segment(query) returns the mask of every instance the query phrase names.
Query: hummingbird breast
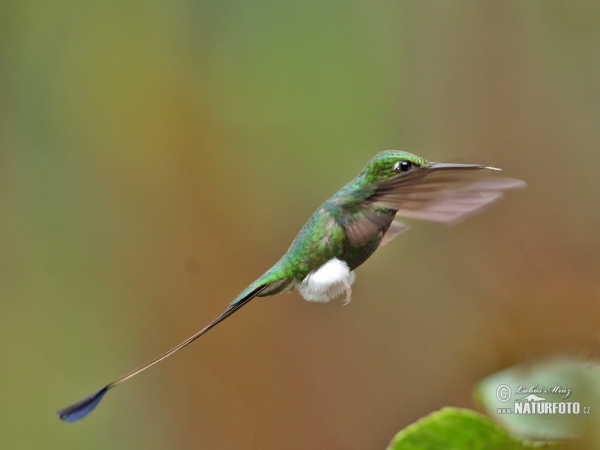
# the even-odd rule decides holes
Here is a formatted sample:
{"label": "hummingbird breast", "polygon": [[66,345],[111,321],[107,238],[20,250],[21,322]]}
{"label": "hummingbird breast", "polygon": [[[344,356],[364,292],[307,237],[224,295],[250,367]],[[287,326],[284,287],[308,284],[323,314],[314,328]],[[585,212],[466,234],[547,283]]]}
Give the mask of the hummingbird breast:
{"label": "hummingbird breast", "polygon": [[348,239],[345,228],[336,220],[334,215],[322,205],[306,223],[281,259],[254,283],[269,285],[258,296],[270,296],[297,288],[301,296],[308,301],[326,302],[338,296],[347,290],[355,280],[354,269],[366,261],[378,247],[387,228],[381,232],[373,235],[366,244],[359,247],[352,246]]}
{"label": "hummingbird breast", "polygon": [[287,265],[295,267],[294,281],[288,288],[297,288],[301,296],[308,301],[321,302],[327,302],[345,292],[355,281],[354,269],[363,263],[378,247],[385,230],[373,236],[365,245],[358,247],[352,246],[347,237],[345,228],[339,224],[331,212],[326,208],[320,207],[303,228],[284,257]]}

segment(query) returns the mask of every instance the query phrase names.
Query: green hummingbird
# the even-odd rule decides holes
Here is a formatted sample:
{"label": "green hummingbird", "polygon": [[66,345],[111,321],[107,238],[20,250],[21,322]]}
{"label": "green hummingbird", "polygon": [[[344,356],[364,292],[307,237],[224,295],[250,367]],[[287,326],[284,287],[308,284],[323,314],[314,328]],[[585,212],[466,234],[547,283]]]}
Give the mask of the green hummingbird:
{"label": "green hummingbird", "polygon": [[378,153],[355,178],[322,204],[308,220],[281,259],[235,298],[223,313],[194,335],[160,356],[135,370],[111,382],[95,393],[57,413],[61,420],[72,422],[83,418],[93,410],[109,390],[170,356],[191,343],[256,297],[269,296],[296,289],[305,300],[316,302],[326,302],[345,293],[345,304],[351,300],[356,268],[368,259],[380,246],[385,245],[398,234],[410,227],[399,221],[399,217],[450,224],[455,223],[501,198],[505,190],[523,187],[526,183],[515,179],[491,177],[473,181],[466,173],[483,169],[496,170],[501,169],[481,165],[436,163],[404,151],[389,150]]}

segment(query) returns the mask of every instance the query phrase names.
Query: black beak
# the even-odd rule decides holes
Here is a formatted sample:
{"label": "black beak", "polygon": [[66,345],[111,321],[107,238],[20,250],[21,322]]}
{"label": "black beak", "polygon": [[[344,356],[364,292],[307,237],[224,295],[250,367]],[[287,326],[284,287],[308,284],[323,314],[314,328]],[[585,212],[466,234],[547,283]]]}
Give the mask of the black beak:
{"label": "black beak", "polygon": [[431,163],[428,169],[433,171],[444,170],[476,170],[483,169],[496,170],[498,171],[502,169],[492,167],[473,164],[465,164],[443,163],[439,163],[433,162],[435,163]]}

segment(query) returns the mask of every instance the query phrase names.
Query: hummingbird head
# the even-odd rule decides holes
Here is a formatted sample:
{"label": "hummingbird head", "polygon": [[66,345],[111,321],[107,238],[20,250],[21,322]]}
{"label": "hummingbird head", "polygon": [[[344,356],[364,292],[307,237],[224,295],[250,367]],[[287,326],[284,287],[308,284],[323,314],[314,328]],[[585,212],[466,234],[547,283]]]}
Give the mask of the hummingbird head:
{"label": "hummingbird head", "polygon": [[379,182],[393,178],[398,179],[407,179],[421,178],[433,172],[443,170],[471,170],[484,169],[501,170],[496,168],[472,164],[459,164],[430,162],[425,159],[406,151],[388,150],[379,153],[368,162],[359,175],[368,183],[374,183]]}
{"label": "hummingbird head", "polygon": [[383,181],[392,178],[401,177],[411,178],[424,169],[428,167],[431,163],[423,158],[408,152],[393,150],[387,150],[379,153],[369,161],[360,174],[367,183],[374,183]]}

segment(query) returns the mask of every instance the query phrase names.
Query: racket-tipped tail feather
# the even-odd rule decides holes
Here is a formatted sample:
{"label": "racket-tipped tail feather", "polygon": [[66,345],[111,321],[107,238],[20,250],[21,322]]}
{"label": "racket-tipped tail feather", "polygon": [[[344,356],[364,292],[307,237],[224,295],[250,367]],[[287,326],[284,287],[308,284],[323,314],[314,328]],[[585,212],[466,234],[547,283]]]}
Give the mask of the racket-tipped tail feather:
{"label": "racket-tipped tail feather", "polygon": [[108,385],[80,401],[56,412],[60,419],[66,422],[73,422],[82,419],[92,412],[102,399],[109,389]]}

